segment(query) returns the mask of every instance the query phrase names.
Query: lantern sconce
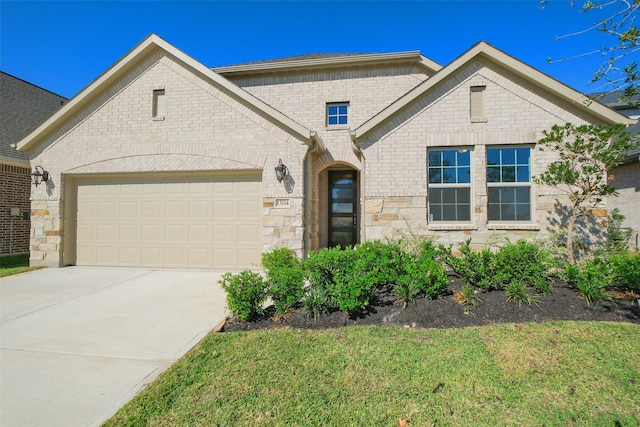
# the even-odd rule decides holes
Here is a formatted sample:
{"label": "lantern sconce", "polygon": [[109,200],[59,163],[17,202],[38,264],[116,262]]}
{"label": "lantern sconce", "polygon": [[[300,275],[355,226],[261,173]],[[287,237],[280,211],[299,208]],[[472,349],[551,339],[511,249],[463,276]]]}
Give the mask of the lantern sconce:
{"label": "lantern sconce", "polygon": [[278,181],[278,182],[282,182],[284,178],[288,175],[288,171],[287,167],[283,164],[281,159],[279,159],[279,163],[278,164],[275,168],[276,177]]}
{"label": "lantern sconce", "polygon": [[36,166],[33,173],[31,173],[32,183],[37,187],[42,181],[47,182],[49,179],[49,172],[45,170],[40,166]]}

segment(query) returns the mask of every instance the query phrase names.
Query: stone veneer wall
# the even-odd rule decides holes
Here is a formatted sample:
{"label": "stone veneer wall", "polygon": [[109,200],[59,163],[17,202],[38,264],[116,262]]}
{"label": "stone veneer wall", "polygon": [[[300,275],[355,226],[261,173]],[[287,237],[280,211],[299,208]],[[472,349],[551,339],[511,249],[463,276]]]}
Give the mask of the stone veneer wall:
{"label": "stone veneer wall", "polygon": [[[30,175],[31,171],[28,165],[24,167],[14,165],[0,164],[0,186],[1,190],[0,199],[0,255],[11,255],[29,253],[30,223],[28,216],[31,209],[29,198],[30,198],[31,180]],[[19,216],[10,216],[10,208],[19,208]]]}

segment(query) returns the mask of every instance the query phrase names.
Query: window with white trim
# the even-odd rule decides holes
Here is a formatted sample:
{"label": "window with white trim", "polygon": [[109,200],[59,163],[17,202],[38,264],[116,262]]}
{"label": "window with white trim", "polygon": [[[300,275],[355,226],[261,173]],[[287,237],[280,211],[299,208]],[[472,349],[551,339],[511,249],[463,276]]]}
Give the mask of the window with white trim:
{"label": "window with white trim", "polygon": [[470,221],[471,215],[471,149],[429,149],[428,154],[428,195],[429,221],[444,221],[448,222],[463,221]]}
{"label": "window with white trim", "polygon": [[344,102],[342,103],[328,103],[326,111],[327,113],[326,122],[327,126],[348,125],[348,111],[349,103]]}
{"label": "window with white trim", "polygon": [[531,147],[494,147],[486,149],[487,159],[488,221],[531,221]]}

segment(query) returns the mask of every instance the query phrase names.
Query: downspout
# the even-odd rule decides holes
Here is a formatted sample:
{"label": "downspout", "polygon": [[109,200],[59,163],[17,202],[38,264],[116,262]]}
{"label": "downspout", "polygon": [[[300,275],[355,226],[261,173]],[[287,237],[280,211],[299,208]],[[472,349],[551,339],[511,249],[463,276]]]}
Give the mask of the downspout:
{"label": "downspout", "polygon": [[306,258],[309,252],[309,222],[308,222],[311,205],[309,198],[310,191],[311,167],[311,155],[323,152],[325,150],[325,146],[316,131],[311,131],[309,137],[311,144],[306,152],[303,166],[304,170],[304,205],[303,220],[304,228],[303,251],[303,257]]}
{"label": "downspout", "polygon": [[361,160],[361,170],[359,183],[360,203],[359,227],[360,237],[360,242],[366,241],[366,237],[364,220],[365,216],[365,182],[366,160],[362,151],[357,142],[357,138],[356,131],[350,129],[349,133],[351,141],[351,147],[354,153]]}

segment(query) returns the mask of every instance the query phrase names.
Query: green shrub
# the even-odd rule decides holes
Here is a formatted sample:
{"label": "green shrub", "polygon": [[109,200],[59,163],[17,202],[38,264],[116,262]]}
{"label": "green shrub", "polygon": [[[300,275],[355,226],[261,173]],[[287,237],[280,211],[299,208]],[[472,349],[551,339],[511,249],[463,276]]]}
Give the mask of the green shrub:
{"label": "green shrub", "polygon": [[640,291],[640,254],[632,255],[628,253],[609,255],[609,259],[611,270],[612,280],[615,285],[625,285],[636,291]]}
{"label": "green shrub", "polygon": [[336,308],[348,314],[363,310],[368,306],[375,289],[375,283],[371,277],[377,277],[376,272],[366,271],[369,266],[374,255],[363,252],[364,256],[359,256],[354,248],[347,248],[343,250],[339,248],[325,248],[315,253],[311,254],[305,263],[308,278],[311,286],[319,286],[325,288],[329,296],[329,308]]}
{"label": "green shrub", "polygon": [[402,267],[404,250],[403,252],[400,243],[386,243],[376,240],[365,242],[354,247],[353,255],[357,258],[355,261],[361,274],[367,276],[363,278],[371,287],[382,288],[388,286],[393,286],[397,281]]}
{"label": "green shrub", "polygon": [[606,261],[598,257],[585,260],[575,265],[567,264],[565,271],[565,279],[577,289],[583,296],[588,304],[592,302],[607,301],[611,300],[611,298],[604,289],[612,283],[611,276]]}
{"label": "green shrub", "polygon": [[475,288],[468,284],[463,284],[460,290],[454,294],[454,300],[463,306],[474,305],[477,303],[477,298],[475,294]]}
{"label": "green shrub", "polygon": [[447,262],[454,272],[463,280],[469,284],[485,289],[489,289],[495,287],[494,278],[495,274],[493,266],[495,255],[491,250],[486,248],[481,251],[473,251],[470,247],[471,239],[469,239],[459,247],[460,256],[452,256],[448,258]]}
{"label": "green shrub", "polygon": [[276,317],[282,316],[299,303],[302,298],[304,290],[304,275],[302,265],[300,261],[292,251],[286,248],[281,248],[262,255],[262,264],[265,270],[268,293],[272,300],[276,311]]}
{"label": "green shrub", "polygon": [[549,251],[542,249],[540,245],[521,239],[514,243],[509,243],[501,248],[495,253],[493,266],[495,286],[501,288],[508,286],[516,281],[524,286],[530,286],[536,288],[539,292],[546,293],[551,292],[551,283],[549,279],[549,272],[553,264],[551,256]]}
{"label": "green shrub", "polygon": [[243,320],[252,320],[259,315],[263,314],[263,305],[267,297],[267,291],[266,286],[260,274],[247,270],[245,270],[236,275],[229,273],[224,274],[219,282],[221,286],[227,295],[227,303],[229,310]]}

